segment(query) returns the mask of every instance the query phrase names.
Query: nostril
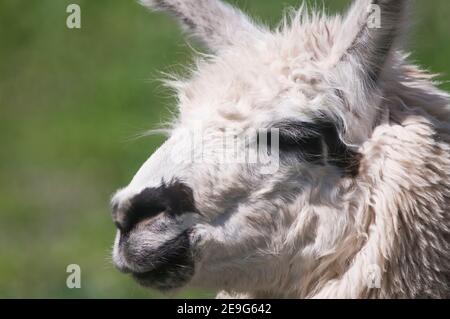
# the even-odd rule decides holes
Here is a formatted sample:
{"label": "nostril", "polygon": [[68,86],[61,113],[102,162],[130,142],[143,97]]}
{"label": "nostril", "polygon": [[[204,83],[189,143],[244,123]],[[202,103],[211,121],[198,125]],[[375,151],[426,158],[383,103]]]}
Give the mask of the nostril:
{"label": "nostril", "polygon": [[124,228],[123,225],[121,225],[118,221],[114,221],[114,223],[117,229],[123,233],[124,232]]}
{"label": "nostril", "polygon": [[119,209],[119,204],[115,203],[114,202],[111,206],[111,212],[114,223],[115,222],[117,218],[117,216]]}
{"label": "nostril", "polygon": [[117,204],[113,204],[112,209],[112,216],[113,222],[117,229],[122,233],[124,233],[125,232],[127,227],[127,223],[124,217],[125,217],[124,212],[120,210],[120,206]]}
{"label": "nostril", "polygon": [[133,227],[133,226],[138,223],[129,217],[129,212],[125,213],[121,212],[117,214],[116,215],[113,219],[114,224],[119,231],[120,231],[121,235],[126,235]]}
{"label": "nostril", "polygon": [[113,216],[113,221],[118,230],[123,234],[127,233],[140,222],[149,219],[153,218],[168,210],[167,209],[166,206],[161,204],[157,204],[153,202],[148,201],[148,197],[143,201],[141,194],[132,199],[130,206],[126,209],[115,207],[113,207],[112,218]]}

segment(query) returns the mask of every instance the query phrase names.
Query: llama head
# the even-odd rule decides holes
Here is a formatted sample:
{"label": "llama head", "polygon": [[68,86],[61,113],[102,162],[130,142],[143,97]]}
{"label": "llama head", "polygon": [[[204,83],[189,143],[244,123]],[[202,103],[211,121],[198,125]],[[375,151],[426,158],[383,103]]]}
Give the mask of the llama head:
{"label": "llama head", "polygon": [[[169,82],[177,91],[179,114],[167,140],[145,163],[128,186],[118,191],[112,200],[114,220],[118,228],[113,254],[114,263],[122,271],[129,272],[143,285],[164,290],[182,287],[188,284],[205,287],[235,291],[272,291],[302,278],[302,273],[322,255],[327,253],[345,227],[345,216],[327,216],[327,207],[337,208],[358,171],[359,163],[358,147],[368,139],[377,120],[383,87],[388,81],[405,15],[407,0],[357,0],[345,17],[329,17],[299,9],[275,31],[256,25],[243,13],[218,0],[141,0],[144,4],[154,9],[166,11],[178,19],[186,30],[203,42],[211,53],[201,57],[188,79],[176,79]],[[253,154],[257,154],[255,161],[249,161]]]}

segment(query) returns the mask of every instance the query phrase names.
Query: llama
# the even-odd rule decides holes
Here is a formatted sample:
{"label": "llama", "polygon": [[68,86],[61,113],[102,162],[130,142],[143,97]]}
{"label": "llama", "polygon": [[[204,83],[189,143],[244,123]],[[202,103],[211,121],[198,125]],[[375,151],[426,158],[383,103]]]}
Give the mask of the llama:
{"label": "llama", "polygon": [[[275,31],[257,24],[241,11],[221,0],[140,0],[148,8],[169,13],[179,21],[184,30],[201,42],[208,51],[200,55],[189,76],[172,78],[166,82],[175,90],[178,101],[178,113],[165,142],[140,169],[128,186],[118,191],[112,199],[113,219],[118,229],[113,250],[113,260],[116,267],[146,287],[167,291],[188,287],[198,287],[215,290],[220,298],[450,298],[450,120],[449,95],[435,87],[434,77],[408,62],[408,55],[402,52],[402,40],[406,32],[410,0],[356,0],[345,16],[329,16],[302,8],[287,16]],[[204,162],[175,160],[189,157],[193,148],[186,131],[203,131],[202,142],[214,151],[223,147],[214,133],[231,129],[243,135],[261,129],[276,129],[279,161],[277,169],[269,174],[257,163],[223,163],[212,155]],[[379,14],[380,26],[370,25],[374,12]]]}

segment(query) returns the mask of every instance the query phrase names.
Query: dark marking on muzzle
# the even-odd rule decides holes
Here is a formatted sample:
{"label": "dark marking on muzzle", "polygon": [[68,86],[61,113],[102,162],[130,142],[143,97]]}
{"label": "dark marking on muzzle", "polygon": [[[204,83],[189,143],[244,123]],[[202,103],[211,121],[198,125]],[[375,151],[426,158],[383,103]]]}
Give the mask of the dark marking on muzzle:
{"label": "dark marking on muzzle", "polygon": [[116,207],[113,212],[113,219],[118,229],[123,233],[129,232],[135,225],[144,220],[150,219],[155,217],[162,213],[166,213],[170,216],[180,215],[186,213],[196,213],[195,203],[192,190],[189,186],[177,180],[167,183],[163,182],[162,185],[156,188],[147,188],[131,199],[128,209],[122,211]]}

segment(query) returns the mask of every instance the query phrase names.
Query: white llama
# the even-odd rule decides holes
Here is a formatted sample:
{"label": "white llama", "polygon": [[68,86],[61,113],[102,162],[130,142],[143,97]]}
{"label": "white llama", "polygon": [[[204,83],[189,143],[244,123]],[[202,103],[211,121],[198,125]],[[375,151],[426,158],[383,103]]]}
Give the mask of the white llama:
{"label": "white llama", "polygon": [[[165,291],[190,286],[215,289],[219,297],[276,298],[378,298],[450,297],[450,125],[449,96],[435,87],[433,77],[408,63],[406,54],[400,51],[409,0],[357,0],[346,15],[332,17],[300,9],[273,31],[254,23],[242,12],[219,0],[141,0],[149,8],[168,12],[208,48],[209,54],[202,55],[188,78],[168,81],[177,92],[179,113],[167,140],[142,167],[128,186],[117,192],[112,201],[113,217],[118,230],[113,252],[114,263],[119,270],[131,274],[142,285]],[[223,147],[217,136],[230,129],[252,140],[251,131],[274,128],[278,135],[279,159],[277,170],[269,175],[259,163],[224,163],[209,153],[207,161],[176,160],[191,157],[192,146],[188,132],[202,131],[203,144],[216,151]],[[379,26],[373,25],[374,19],[381,18]]]}

